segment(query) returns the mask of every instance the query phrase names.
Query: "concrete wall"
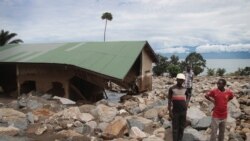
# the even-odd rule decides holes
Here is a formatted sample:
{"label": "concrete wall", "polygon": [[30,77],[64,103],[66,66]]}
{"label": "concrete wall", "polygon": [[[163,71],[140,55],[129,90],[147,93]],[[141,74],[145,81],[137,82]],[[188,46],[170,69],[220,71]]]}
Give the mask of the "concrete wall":
{"label": "concrete wall", "polygon": [[142,52],[142,57],[141,70],[141,74],[139,86],[140,86],[139,90],[141,91],[152,90],[152,63],[153,63],[152,60],[146,51],[145,48],[144,48]]}
{"label": "concrete wall", "polygon": [[18,74],[18,79],[20,86],[26,81],[35,81],[36,85],[36,89],[37,91],[46,92],[52,89],[52,83],[54,82],[58,82],[62,84],[65,91],[65,94],[67,94],[68,89],[68,85],[69,79],[73,77],[73,75],[72,71],[68,70],[63,66],[40,64],[35,65],[33,64],[20,64],[18,65],[17,65],[19,76]]}

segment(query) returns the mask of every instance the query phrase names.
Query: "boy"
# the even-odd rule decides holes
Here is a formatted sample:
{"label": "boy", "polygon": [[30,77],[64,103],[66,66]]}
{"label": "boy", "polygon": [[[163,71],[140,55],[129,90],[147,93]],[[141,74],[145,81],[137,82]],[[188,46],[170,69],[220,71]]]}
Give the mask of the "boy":
{"label": "boy", "polygon": [[[168,100],[168,105],[169,115],[172,120],[173,139],[173,141],[182,141],[183,134],[185,126],[186,120],[187,107],[187,103],[186,98],[187,100],[187,91],[185,87],[183,87],[183,84],[185,80],[185,75],[181,73],[179,73],[176,78],[177,78],[177,84],[173,86],[169,89]],[[173,104],[173,109],[172,107]]]}
{"label": "boy", "polygon": [[224,79],[219,79],[217,83],[217,88],[212,90],[208,93],[204,97],[213,103],[214,103],[214,106],[212,114],[212,118],[211,129],[212,129],[210,141],[216,141],[217,131],[219,127],[219,132],[218,141],[224,141],[224,135],[226,123],[227,115],[227,105],[230,100],[233,99],[234,95],[233,94],[230,90],[226,89],[225,90],[226,80]]}

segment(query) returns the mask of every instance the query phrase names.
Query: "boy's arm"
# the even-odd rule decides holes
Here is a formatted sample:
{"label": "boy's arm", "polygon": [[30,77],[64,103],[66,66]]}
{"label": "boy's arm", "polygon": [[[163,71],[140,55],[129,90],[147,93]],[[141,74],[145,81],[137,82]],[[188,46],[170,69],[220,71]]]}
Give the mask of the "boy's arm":
{"label": "boy's arm", "polygon": [[234,95],[231,90],[230,93],[228,100],[229,101],[233,99]]}
{"label": "boy's arm", "polygon": [[172,97],[173,93],[172,88],[170,88],[168,94],[168,106],[169,116],[172,120]]}
{"label": "boy's arm", "polygon": [[172,102],[171,104],[172,100],[172,97],[173,93],[172,88],[170,88],[168,94],[168,110],[171,111],[171,110]]}
{"label": "boy's arm", "polygon": [[205,95],[205,98],[213,103],[215,103],[214,99],[212,98],[213,94],[213,91],[211,91]]}

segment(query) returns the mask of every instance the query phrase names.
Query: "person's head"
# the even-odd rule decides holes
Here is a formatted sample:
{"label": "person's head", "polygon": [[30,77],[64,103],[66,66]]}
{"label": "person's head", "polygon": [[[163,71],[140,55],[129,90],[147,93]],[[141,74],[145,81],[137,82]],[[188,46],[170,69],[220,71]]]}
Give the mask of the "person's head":
{"label": "person's head", "polygon": [[185,80],[185,75],[181,73],[177,74],[177,78],[176,76],[177,81],[177,85],[181,86],[184,82]]}
{"label": "person's head", "polygon": [[187,72],[190,72],[191,70],[191,66],[187,66]]}
{"label": "person's head", "polygon": [[219,79],[217,83],[218,90],[219,89],[224,89],[224,88],[226,85],[226,80],[224,79]]}

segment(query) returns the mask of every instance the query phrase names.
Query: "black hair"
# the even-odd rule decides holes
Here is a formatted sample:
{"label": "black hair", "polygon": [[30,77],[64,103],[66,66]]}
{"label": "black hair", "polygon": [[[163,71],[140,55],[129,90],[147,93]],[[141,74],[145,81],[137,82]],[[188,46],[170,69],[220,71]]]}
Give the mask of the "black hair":
{"label": "black hair", "polygon": [[226,80],[224,79],[220,79],[217,81],[222,81],[225,86],[226,84]]}

